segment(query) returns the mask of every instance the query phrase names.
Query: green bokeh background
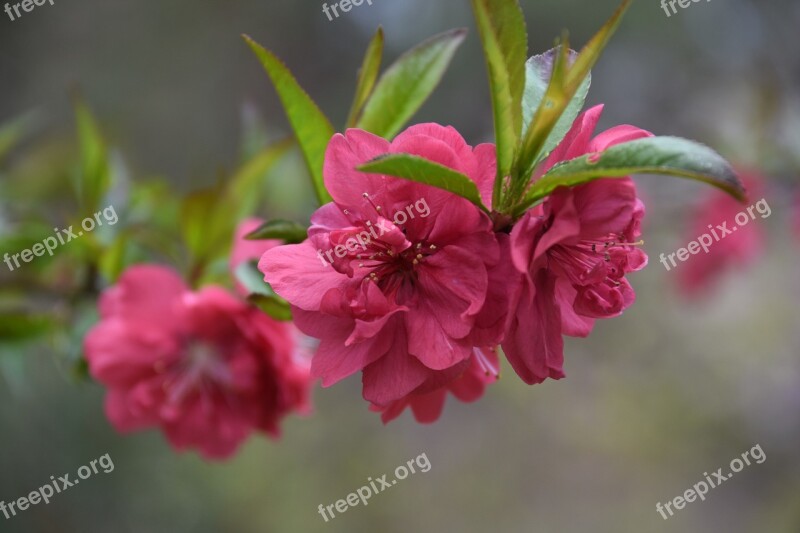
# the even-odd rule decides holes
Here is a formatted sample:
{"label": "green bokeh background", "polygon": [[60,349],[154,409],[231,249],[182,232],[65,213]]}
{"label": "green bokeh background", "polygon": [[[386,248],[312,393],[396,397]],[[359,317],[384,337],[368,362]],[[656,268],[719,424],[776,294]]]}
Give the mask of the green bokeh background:
{"label": "green bokeh background", "polygon": [[[699,301],[687,301],[675,291],[675,273],[663,270],[657,256],[686,245],[685,217],[706,190],[704,186],[663,178],[637,178],[648,209],[644,238],[652,265],[631,277],[639,300],[622,318],[599,322],[591,338],[566,341],[566,379],[528,388],[505,365],[502,379],[475,405],[448,403],[443,418],[432,426],[418,426],[408,414],[385,428],[360,397],[359,378],[314,393],[314,416],[287,420],[280,442],[252,438],[235,458],[223,464],[207,464],[193,454],[174,454],[157,431],[117,436],[102,415],[102,388],[90,383],[74,384],[49,349],[6,349],[0,356],[0,500],[10,501],[108,452],[116,467],[7,521],[0,515],[1,532],[463,532],[658,532],[795,533],[800,530],[800,322],[798,317],[800,240],[790,232],[791,193],[800,175],[800,5],[794,0],[698,2],[668,18],[655,0],[636,2],[594,73],[590,102],[607,104],[601,127],[628,122],[663,135],[678,135],[709,143],[738,164],[759,168],[769,177],[770,218],[758,221],[768,235],[765,250],[752,266],[721,276],[714,291]],[[329,23],[318,0],[216,0],[159,2],[55,0],[12,22],[0,14],[0,122],[36,109],[41,123],[28,143],[49,142],[57,154],[73,130],[68,90],[79,85],[129,168],[132,177],[166,176],[185,192],[213,182],[219,169],[235,167],[240,148],[243,109],[265,121],[276,139],[288,131],[276,97],[258,63],[238,36],[245,32],[280,55],[336,124],[344,122],[362,53],[377,24],[385,27],[389,60],[426,37],[452,27],[469,26],[472,30],[441,86],[415,119],[455,125],[473,145],[491,139],[491,117],[483,59],[466,0],[374,0]],[[576,44],[584,43],[615,7],[612,0],[523,1],[533,54],[547,49],[565,26]],[[330,504],[424,452],[433,466],[327,523],[317,513],[318,504]],[[665,522],[654,504],[668,501],[758,443],[768,456],[764,464],[750,466]],[[296,156],[270,177],[272,188],[262,214],[301,219],[309,214],[308,188]],[[31,188],[60,179],[24,157],[24,146],[10,164],[31,176]],[[30,211],[66,209],[57,202]],[[3,284],[15,283],[14,273],[2,273]]]}

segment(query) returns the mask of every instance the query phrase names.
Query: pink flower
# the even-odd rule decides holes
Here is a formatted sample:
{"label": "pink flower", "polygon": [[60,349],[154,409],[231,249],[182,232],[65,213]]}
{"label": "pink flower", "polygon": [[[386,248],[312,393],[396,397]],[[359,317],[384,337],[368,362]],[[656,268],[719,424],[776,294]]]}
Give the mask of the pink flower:
{"label": "pink flower", "polygon": [[441,416],[448,392],[461,401],[468,403],[476,401],[482,396],[487,385],[496,381],[498,377],[498,360],[495,350],[491,348],[481,349],[475,347],[473,356],[468,360],[447,370],[439,372],[407,396],[382,407],[375,405],[370,406],[372,411],[381,412],[382,422],[387,423],[401,415],[406,408],[410,407],[415,419],[421,423],[433,423]]}
{"label": "pink flower", "polygon": [[[618,316],[635,301],[635,293],[624,276],[645,266],[648,258],[634,243],[640,234],[640,222],[644,215],[644,204],[637,198],[635,186],[629,178],[598,180],[572,188],[559,188],[541,205],[525,214],[514,227],[511,234],[511,257],[514,265],[522,275],[522,286],[508,333],[502,347],[514,369],[527,384],[539,383],[548,378],[559,379],[563,377],[563,334],[585,337],[589,334],[596,319]],[[600,152],[613,145],[651,135],[643,130],[628,125],[618,126],[591,138],[602,111],[602,106],[595,106],[579,116],[566,136],[536,174],[540,175],[556,163],[589,153]]]}
{"label": "pink flower", "polygon": [[[730,268],[743,267],[751,263],[763,248],[764,232],[757,219],[753,221],[747,213],[747,207],[722,191],[715,189],[709,191],[690,217],[690,223],[684,242],[695,241],[706,233],[711,237],[714,231],[721,239],[714,239],[707,252],[691,256],[687,261],[678,264],[676,278],[683,293],[690,296],[699,296],[707,292],[718,277]],[[752,172],[741,172],[740,176],[747,189],[750,199],[755,201],[761,198],[765,188],[762,177]],[[736,222],[736,215],[745,212],[745,225],[741,225]],[[720,225],[725,226],[725,230],[719,229]],[[759,213],[754,211],[756,217]]]}
{"label": "pink flower", "polygon": [[92,376],[108,388],[105,405],[106,414],[118,431],[127,432],[150,427],[159,427],[176,450],[195,448],[206,458],[221,459],[230,456],[253,431],[262,431],[274,437],[278,437],[280,420],[292,411],[306,409],[308,404],[308,368],[293,357],[294,346],[289,329],[219,288],[209,287],[192,293],[172,270],[160,266],[142,265],[128,269],[115,286],[104,292],[99,303],[101,320],[89,333],[85,341],[85,352]]}
{"label": "pink flower", "polygon": [[494,146],[482,144],[473,150],[454,129],[430,123],[412,127],[390,142],[361,130],[348,130],[345,135],[336,135],[329,144],[324,167],[325,183],[334,200],[314,213],[308,239],[303,244],[277,247],[267,252],[259,265],[274,290],[292,304],[295,321],[300,330],[322,341],[312,363],[312,376],[322,378],[323,387],[363,370],[363,397],[382,408],[410,394],[441,372],[467,362],[475,347],[496,345],[502,338],[509,312],[508,292],[503,285],[489,282],[511,271],[512,266],[500,264],[500,246],[508,246],[506,235],[499,242],[493,233],[490,218],[467,200],[442,190],[406,180],[355,171],[356,166],[387,153],[407,153],[420,156],[462,172],[474,180],[484,195],[490,194],[496,166]]}

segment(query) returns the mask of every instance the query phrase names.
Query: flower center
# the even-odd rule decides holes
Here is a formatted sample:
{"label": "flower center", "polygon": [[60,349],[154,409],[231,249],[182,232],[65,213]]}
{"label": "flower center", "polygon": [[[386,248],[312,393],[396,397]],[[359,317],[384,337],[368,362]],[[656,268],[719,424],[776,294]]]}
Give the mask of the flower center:
{"label": "flower center", "polygon": [[[396,296],[404,286],[415,284],[418,269],[437,251],[437,246],[424,239],[416,239],[409,237],[407,228],[384,217],[384,209],[373,202],[368,193],[364,193],[363,197],[367,203],[367,211],[372,215],[370,219],[350,219],[356,229],[355,236],[349,233],[338,238],[342,241],[355,237],[359,244],[354,251],[349,248],[345,258],[354,268],[357,276],[369,279],[377,284],[386,296]],[[351,213],[345,208],[342,212],[350,218]]]}
{"label": "flower center", "polygon": [[228,389],[232,384],[233,379],[230,371],[218,348],[207,342],[195,340],[189,340],[180,359],[168,368],[160,360],[155,366],[156,372],[165,374],[162,386],[168,395],[168,402],[176,404],[180,404],[190,393],[214,389]]}
{"label": "flower center", "polygon": [[572,283],[576,285],[585,285],[602,282],[607,280],[616,286],[620,285],[619,279],[625,274],[622,264],[630,247],[640,246],[645,243],[641,240],[634,243],[624,242],[624,237],[616,234],[610,234],[603,238],[595,240],[583,239],[575,243],[555,245],[548,254],[559,263]]}

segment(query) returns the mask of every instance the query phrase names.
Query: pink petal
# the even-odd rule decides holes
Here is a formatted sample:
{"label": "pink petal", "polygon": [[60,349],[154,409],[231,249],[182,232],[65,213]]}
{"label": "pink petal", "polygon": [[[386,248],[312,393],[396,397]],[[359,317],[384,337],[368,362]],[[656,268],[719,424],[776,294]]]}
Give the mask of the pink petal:
{"label": "pink petal", "polygon": [[278,294],[296,306],[308,310],[318,310],[323,295],[330,289],[343,289],[350,283],[350,279],[336,271],[324,258],[320,259],[315,250],[308,240],[300,244],[280,246],[270,250],[260,259],[259,268],[265,275],[265,279]]}

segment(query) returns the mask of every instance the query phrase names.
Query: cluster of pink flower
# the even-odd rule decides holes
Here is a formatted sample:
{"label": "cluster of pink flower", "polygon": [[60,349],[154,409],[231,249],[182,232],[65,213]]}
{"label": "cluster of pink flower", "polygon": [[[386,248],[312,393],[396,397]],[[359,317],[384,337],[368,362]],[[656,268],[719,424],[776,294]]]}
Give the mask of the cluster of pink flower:
{"label": "cluster of pink flower", "polygon": [[[259,224],[251,219],[239,228],[230,267],[260,256],[259,266],[276,292],[291,303],[294,323],[300,331],[321,341],[310,366],[297,348],[293,326],[276,321],[217,286],[192,292],[174,271],[160,266],[133,266],[100,299],[101,320],[85,339],[86,356],[93,377],[108,387],[106,414],[120,432],[159,426],[176,449],[197,448],[207,458],[230,456],[254,429],[276,436],[280,419],[294,410],[307,411],[310,378],[321,378],[325,387],[362,370],[364,396],[387,423],[410,407],[419,422],[432,422],[439,418],[448,392],[464,402],[477,400],[499,373],[498,345],[522,380],[531,384],[563,377],[563,335],[588,336],[595,319],[617,316],[633,303],[635,294],[624,276],[645,266],[647,257],[636,245],[644,209],[630,178],[598,180],[569,189],[559,189],[510,228],[495,229],[489,216],[464,198],[434,187],[397,178],[360,172],[355,167],[385,153],[411,153],[464,173],[473,180],[489,205],[496,166],[494,145],[486,144],[471,148],[453,128],[424,123],[410,128],[391,142],[355,128],[330,140],[325,163],[325,183],[334,200],[313,214],[306,242],[284,246],[276,241],[246,241],[242,237]],[[603,150],[614,144],[651,135],[632,126],[619,126],[591,138],[602,109],[600,105],[583,113],[538,172],[543,172],[560,161]],[[328,265],[321,264],[315,250],[334,248],[374,225],[385,229],[376,239]],[[400,227],[382,216],[422,199],[430,206],[430,217],[416,217]]]}
{"label": "cluster of pink flower", "polygon": [[[328,147],[324,169],[325,185],[334,200],[313,214],[307,240],[300,244],[274,247],[263,255],[259,267],[274,290],[291,303],[296,327],[321,341],[310,370],[326,387],[361,370],[364,397],[388,422],[410,406],[417,420],[428,423],[439,418],[447,391],[465,402],[477,399],[499,371],[496,348],[499,344],[517,374],[529,385],[563,377],[563,335],[588,336],[596,319],[619,316],[636,298],[625,274],[645,267],[647,257],[636,244],[645,209],[630,178],[603,179],[575,187],[559,189],[509,228],[495,229],[489,216],[464,198],[431,186],[387,176],[358,172],[355,167],[384,154],[410,153],[461,172],[473,180],[489,206],[496,171],[495,146],[486,144],[471,148],[453,128],[424,123],[410,128],[391,142],[354,128],[334,137]],[[537,171],[542,173],[559,162],[651,134],[631,126],[619,126],[592,137],[603,107],[597,106],[580,115],[564,139]],[[363,250],[358,249],[333,263],[333,268],[320,264],[315,250],[333,248],[373,225],[391,228]],[[432,210],[430,216],[409,221],[401,230],[382,216],[424,197]]]}
{"label": "cluster of pink flower", "polygon": [[[745,189],[729,164],[711,148],[677,137],[656,137],[634,126],[621,125],[595,135],[602,105],[582,112],[591,69],[631,1],[626,0],[580,53],[570,50],[566,37],[551,51],[528,58],[524,16],[517,1],[472,2],[487,61],[497,144],[470,146],[455,129],[431,123],[415,125],[395,136],[433,89],[464,35],[463,29],[444,33],[413,48],[378,78],[384,35],[379,28],[367,50],[346,132],[334,135],[334,127],[275,55],[245,37],[278,91],[321,204],[308,229],[276,220],[262,226],[252,219],[239,228],[230,265],[264,305],[276,318],[293,319],[293,325],[277,322],[250,304],[214,286],[193,293],[175,273],[160,266],[132,267],[100,301],[101,321],[86,338],[86,355],[92,375],[108,387],[106,413],[119,430],[160,426],[176,449],[194,447],[210,458],[230,455],[253,429],[276,434],[281,417],[306,407],[310,381],[319,378],[326,387],[360,371],[364,397],[386,423],[410,408],[418,422],[437,421],[449,393],[466,403],[478,399],[498,376],[501,351],[520,378],[530,385],[564,377],[564,335],[588,337],[596,319],[620,316],[636,299],[626,275],[644,268],[648,260],[639,243],[644,206],[628,173],[652,172],[704,181],[743,201]],[[320,342],[309,364],[296,347],[294,328]],[[279,236],[287,241],[244,241]],[[254,259],[268,286],[258,279]]]}

